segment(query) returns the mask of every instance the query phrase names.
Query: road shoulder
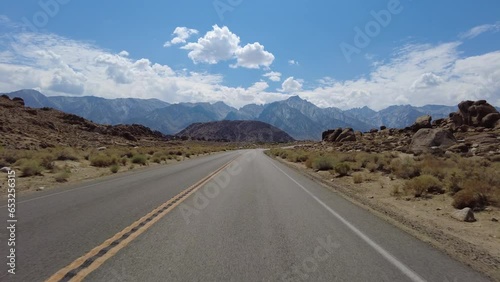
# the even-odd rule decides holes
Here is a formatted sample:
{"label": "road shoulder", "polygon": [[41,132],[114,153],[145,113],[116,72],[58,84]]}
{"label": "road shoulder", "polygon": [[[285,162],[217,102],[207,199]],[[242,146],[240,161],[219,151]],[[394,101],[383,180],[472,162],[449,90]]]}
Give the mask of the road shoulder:
{"label": "road shoulder", "polygon": [[359,194],[354,191],[335,182],[333,182],[312,171],[304,169],[292,163],[286,161],[280,158],[273,158],[279,162],[322,185],[324,188],[336,193],[354,204],[367,210],[384,220],[394,225],[422,241],[423,241],[442,251],[450,256],[480,272],[481,272],[496,280],[500,280],[500,258],[493,255],[486,249],[468,242],[441,229],[436,228],[422,221],[422,219],[408,217],[405,213],[393,206],[387,205]]}

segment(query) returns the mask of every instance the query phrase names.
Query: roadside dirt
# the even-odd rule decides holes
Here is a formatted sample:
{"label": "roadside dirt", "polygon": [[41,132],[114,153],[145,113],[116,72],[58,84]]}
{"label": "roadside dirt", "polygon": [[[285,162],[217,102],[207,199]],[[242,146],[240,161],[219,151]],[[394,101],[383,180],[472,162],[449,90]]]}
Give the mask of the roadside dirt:
{"label": "roadside dirt", "polygon": [[317,172],[307,168],[302,164],[289,162],[278,157],[277,159],[312,179],[317,181],[327,188],[337,193],[352,202],[372,212],[387,221],[395,225],[421,240],[430,244],[458,260],[487,275],[496,281],[500,281],[500,223],[495,220],[500,220],[500,209],[489,207],[484,211],[475,213],[476,222],[469,223],[457,221],[451,217],[450,213],[454,210],[451,204],[452,199],[447,195],[439,195],[426,199],[422,199],[401,195],[393,196],[396,187],[401,187],[402,182],[398,180],[392,180],[388,177],[378,173],[367,173],[364,178],[370,178],[359,184],[354,184],[352,176],[337,178],[329,172]]}
{"label": "roadside dirt", "polygon": [[[47,190],[64,185],[73,184],[98,179],[98,178],[114,174],[111,172],[110,168],[101,168],[91,166],[89,161],[85,160],[79,161],[56,161],[55,165],[59,167],[67,167],[71,172],[68,179],[64,182],[57,182],[55,178],[58,173],[44,172],[42,176],[25,177],[20,177],[20,173],[16,171],[17,175],[16,180],[16,192],[17,196],[20,196]],[[192,156],[188,158],[180,156],[178,160],[172,160],[162,161],[161,164],[151,162],[144,166],[138,165],[119,166],[119,171],[115,174],[119,174],[124,172],[149,168],[177,163],[188,159],[192,159],[204,156],[209,154],[205,154],[197,156]],[[0,173],[0,198],[5,198],[7,191],[7,173]]]}

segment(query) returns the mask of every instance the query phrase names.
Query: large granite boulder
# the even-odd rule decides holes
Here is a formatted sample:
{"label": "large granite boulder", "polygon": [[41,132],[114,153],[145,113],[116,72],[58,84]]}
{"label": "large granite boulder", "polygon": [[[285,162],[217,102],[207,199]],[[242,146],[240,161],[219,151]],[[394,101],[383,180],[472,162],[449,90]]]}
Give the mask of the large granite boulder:
{"label": "large granite boulder", "polygon": [[449,130],[439,128],[433,129],[424,128],[415,133],[410,144],[410,151],[416,154],[427,153],[432,152],[437,149],[445,150],[450,147],[456,144],[457,142],[452,132]]}

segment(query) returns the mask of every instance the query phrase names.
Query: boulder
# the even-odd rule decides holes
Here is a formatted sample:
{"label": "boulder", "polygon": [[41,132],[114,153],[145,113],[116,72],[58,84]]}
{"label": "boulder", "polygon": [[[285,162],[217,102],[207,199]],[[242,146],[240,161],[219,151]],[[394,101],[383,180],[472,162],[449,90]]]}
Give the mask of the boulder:
{"label": "boulder", "polygon": [[356,141],[356,137],[353,129],[351,128],[345,128],[337,138],[335,141],[336,142],[347,142]]}
{"label": "boulder", "polygon": [[419,117],[414,124],[410,127],[412,131],[416,132],[421,129],[426,128],[432,128],[432,123],[431,125],[432,117],[428,115],[424,115],[424,116]]}
{"label": "boulder", "polygon": [[356,134],[352,128],[345,128],[347,129],[337,128],[339,129],[325,131],[322,135],[323,139],[323,141],[330,142],[343,142],[356,141]]}
{"label": "boulder", "polygon": [[500,113],[491,113],[487,115],[482,119],[482,126],[486,128],[494,128],[496,125],[497,121],[499,121],[500,119]]}
{"label": "boulder", "polygon": [[22,106],[25,106],[25,103],[23,99],[18,97],[16,97],[11,100],[17,103]]}
{"label": "boulder", "polygon": [[475,222],[476,220],[473,213],[472,209],[467,207],[461,210],[457,210],[451,213],[451,216],[456,219],[463,222]]}
{"label": "boulder", "polygon": [[431,122],[433,123],[431,123],[433,127],[436,127],[444,124],[445,120],[446,119],[438,119],[433,121]]}
{"label": "boulder", "polygon": [[412,138],[410,145],[410,151],[416,154],[425,153],[435,151],[431,148],[438,148],[443,151],[452,146],[456,144],[457,142],[453,134],[450,130],[442,129],[441,128],[433,129],[424,128],[419,130]]}

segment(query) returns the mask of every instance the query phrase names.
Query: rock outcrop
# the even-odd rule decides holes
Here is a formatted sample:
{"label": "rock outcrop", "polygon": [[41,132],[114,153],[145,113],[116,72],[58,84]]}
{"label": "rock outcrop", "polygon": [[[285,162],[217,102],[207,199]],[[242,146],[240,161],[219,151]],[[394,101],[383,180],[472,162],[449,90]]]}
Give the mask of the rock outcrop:
{"label": "rock outcrop", "polygon": [[433,129],[425,128],[419,130],[412,138],[410,145],[410,151],[415,154],[428,153],[438,149],[443,150],[443,151],[452,146],[456,144],[457,142],[452,132],[449,130],[439,128]]}
{"label": "rock outcrop", "polygon": [[328,142],[353,142],[357,140],[357,139],[356,135],[360,136],[360,131],[357,135],[356,133],[352,128],[348,128],[342,129],[343,128],[338,128],[334,130],[330,130],[323,132],[322,136],[322,140]]}
{"label": "rock outcrop", "polygon": [[459,111],[455,113],[450,114],[450,117],[456,129],[464,125],[469,126],[477,127],[494,128],[496,124],[500,119],[500,115],[498,111],[491,105],[484,100],[480,100],[478,101],[466,101],[462,102],[458,105]]}
{"label": "rock outcrop", "polygon": [[409,128],[414,132],[416,132],[424,128],[432,128],[432,123],[431,125],[432,117],[428,115],[427,115],[417,118],[416,122]]}

